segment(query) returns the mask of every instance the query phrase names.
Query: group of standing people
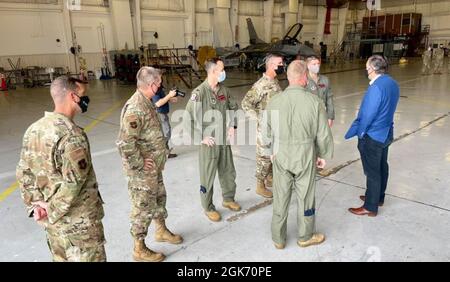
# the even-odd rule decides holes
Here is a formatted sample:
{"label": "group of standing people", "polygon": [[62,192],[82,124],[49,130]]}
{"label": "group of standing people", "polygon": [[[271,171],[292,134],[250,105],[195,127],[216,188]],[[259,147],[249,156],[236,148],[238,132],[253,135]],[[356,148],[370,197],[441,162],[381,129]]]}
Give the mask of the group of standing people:
{"label": "group of standing people", "polygon": [[[291,196],[294,191],[298,206],[298,246],[305,247],[322,243],[325,235],[315,232],[315,193],[317,168],[324,168],[333,154],[334,146],[331,128],[335,117],[333,98],[328,78],[320,74],[320,59],[316,57],[293,61],[287,69],[281,55],[269,54],[266,61],[266,71],[245,96],[241,107],[257,120],[256,178],[256,193],[266,198],[273,198],[272,239],[276,248],[281,249],[285,247],[287,235],[287,217]],[[52,84],[50,90],[56,109],[30,126],[24,137],[20,161],[17,167],[17,176],[22,196],[29,215],[45,227],[49,247],[55,261],[106,261],[102,201],[93,167],[88,138],[82,129],[72,121],[76,115],[87,111],[89,102],[84,82],[68,77],[58,77]],[[158,262],[165,259],[165,255],[147,248],[145,242],[150,224],[155,223],[155,241],[179,244],[183,242],[182,236],[171,232],[167,227],[166,192],[163,180],[163,172],[169,152],[167,135],[164,131],[157,109],[175,97],[173,90],[165,97],[154,98],[161,89],[162,78],[160,70],[150,67],[142,67],[137,74],[137,90],[123,107],[120,117],[120,127],[117,143],[127,180],[131,203],[130,232],[134,240],[133,257],[136,261]],[[238,212],[242,207],[236,201],[236,173],[230,141],[236,134],[238,123],[235,113],[239,106],[224,83],[226,76],[223,61],[215,57],[206,62],[207,79],[193,91],[186,107],[184,123],[194,143],[199,145],[200,197],[202,207],[207,218],[215,223],[222,219],[213,202],[214,182],[217,172],[222,192],[222,207]],[[379,206],[383,203],[388,177],[387,154],[393,135],[393,116],[399,97],[398,86],[392,78],[386,74],[387,62],[381,56],[373,56],[368,60],[366,67],[371,84],[363,100],[358,116],[345,138],[358,136],[364,171],[367,176],[367,192],[363,198],[364,206],[350,210],[353,214],[376,216]],[[289,85],[283,92],[276,77],[286,72]]]}
{"label": "group of standing people", "polygon": [[[437,74],[442,74],[444,64],[444,60],[445,52],[443,44],[440,44],[438,48],[433,49],[431,45],[426,49],[422,55],[423,63],[422,71],[422,75],[428,75],[432,73]],[[449,64],[449,68],[450,70],[450,66]]]}
{"label": "group of standing people", "polygon": [[[251,117],[257,119],[256,152],[256,193],[266,198],[273,198],[272,237],[275,247],[281,249],[285,247],[287,214],[292,193],[294,190],[298,204],[298,246],[305,247],[322,243],[325,239],[325,235],[315,232],[315,179],[316,171],[325,167],[327,159],[332,158],[334,145],[331,130],[335,117],[333,96],[328,78],[320,73],[320,58],[310,57],[304,61],[298,60],[292,62],[287,69],[289,87],[283,92],[276,77],[287,71],[282,56],[270,53],[266,58],[266,71],[247,93],[242,102],[242,109]],[[235,180],[236,175],[231,148],[228,142],[236,133],[238,123],[235,117],[225,118],[229,111],[234,111],[238,108],[230,92],[222,83],[226,77],[223,62],[219,59],[211,59],[206,64],[208,79],[194,90],[186,108],[186,127],[195,143],[200,145],[199,161],[200,177],[200,196],[206,216],[212,221],[221,221],[221,215],[212,202],[214,178],[218,171],[223,199],[222,205],[230,210],[239,211],[241,207],[235,200],[236,186]],[[358,136],[358,148],[362,156],[364,171],[367,176],[367,194],[360,197],[365,204],[358,208],[349,208],[350,212],[357,215],[377,216],[379,205],[383,205],[388,176],[387,154],[393,138],[393,119],[399,96],[398,84],[387,73],[388,62],[382,56],[371,56],[366,65],[367,76],[370,81],[370,86],[363,100],[359,114],[346,135],[346,139]]]}

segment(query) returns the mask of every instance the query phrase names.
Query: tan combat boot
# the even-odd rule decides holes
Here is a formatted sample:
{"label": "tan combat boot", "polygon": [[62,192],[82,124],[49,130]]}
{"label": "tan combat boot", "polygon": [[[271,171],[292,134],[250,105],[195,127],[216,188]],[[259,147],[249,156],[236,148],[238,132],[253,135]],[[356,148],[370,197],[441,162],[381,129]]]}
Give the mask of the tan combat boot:
{"label": "tan combat boot", "polygon": [[325,241],[325,237],[323,234],[317,233],[318,234],[313,234],[312,238],[307,241],[298,241],[297,244],[301,247],[306,247],[314,245],[318,245],[324,242]]}
{"label": "tan combat boot", "polygon": [[273,193],[265,187],[264,181],[258,180],[257,181],[257,185],[256,192],[257,194],[262,196],[266,198],[273,198]]}
{"label": "tan combat boot", "polygon": [[222,206],[229,209],[233,211],[239,211],[241,210],[241,206],[237,203],[234,201],[226,201],[228,202],[224,202],[223,201]]}
{"label": "tan combat boot", "polygon": [[273,187],[273,177],[272,175],[268,175],[266,178],[266,187]]}
{"label": "tan combat boot", "polygon": [[219,222],[221,220],[221,216],[220,213],[214,210],[212,211],[205,211],[206,216],[212,221],[215,222]]}
{"label": "tan combat boot", "polygon": [[142,262],[160,262],[164,260],[165,259],[165,255],[161,253],[157,253],[147,248],[147,247],[144,240],[141,240],[135,239],[134,244],[133,257],[135,261]]}
{"label": "tan combat boot", "polygon": [[183,238],[180,235],[174,234],[169,230],[167,228],[165,224],[165,220],[163,219],[159,219],[155,220],[156,225],[155,240],[155,241],[160,242],[167,242],[173,244],[179,244],[183,242]]}
{"label": "tan combat boot", "polygon": [[275,248],[280,250],[285,248],[285,244],[279,244],[274,242],[274,244]]}

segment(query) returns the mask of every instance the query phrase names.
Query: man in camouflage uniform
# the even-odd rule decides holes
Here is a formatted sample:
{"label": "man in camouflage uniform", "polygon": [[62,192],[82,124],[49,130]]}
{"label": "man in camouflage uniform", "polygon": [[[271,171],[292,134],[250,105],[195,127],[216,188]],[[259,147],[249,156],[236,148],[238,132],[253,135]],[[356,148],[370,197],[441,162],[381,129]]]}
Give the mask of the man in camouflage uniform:
{"label": "man in camouflage uniform", "polygon": [[425,50],[422,55],[423,63],[422,71],[422,75],[429,75],[431,70],[432,52],[432,47],[430,46]]}
{"label": "man in camouflage uniform", "polygon": [[307,74],[308,76],[308,83],[306,89],[312,93],[318,96],[324,103],[327,114],[329,127],[332,127],[335,119],[335,113],[333,95],[331,89],[329,80],[326,76],[319,74],[320,70],[321,63],[318,57],[311,56],[306,59],[307,66],[308,70]]}
{"label": "man in camouflage uniform", "polygon": [[57,262],[69,261],[74,262],[102,262],[107,260],[104,247],[105,241],[103,226],[101,221],[104,215],[101,198],[93,166],[88,139],[82,128],[78,127],[73,121],[75,115],[86,111],[89,100],[85,93],[85,86],[78,80],[62,76],[54,80],[50,90],[55,106],[54,112],[46,112],[45,116],[30,126],[24,136],[20,160],[17,169],[17,177],[21,193],[29,214],[41,225],[46,229],[48,246],[53,256],[53,260]]}
{"label": "man in camouflage uniform", "polygon": [[131,234],[134,239],[134,245],[133,258],[137,261],[143,261],[156,262],[164,260],[165,256],[161,253],[156,253],[146,247],[145,240],[153,218],[156,224],[155,241],[160,242],[168,242],[174,244],[180,244],[183,240],[180,235],[175,235],[168,230],[164,222],[167,217],[166,204],[166,191],[164,186],[162,172],[164,168],[168,152],[166,145],[166,140],[162,131],[160,120],[151,99],[161,86],[161,70],[149,67],[142,67],[137,74],[137,90],[127,102],[122,110],[119,135],[116,143],[119,149],[123,162],[124,169],[128,179],[128,187],[132,205],[130,218],[131,222]]}
{"label": "man in camouflage uniform", "polygon": [[434,75],[435,74],[442,74],[442,70],[444,61],[444,55],[445,55],[443,46],[442,44],[438,47],[440,48],[436,48],[433,53]]}
{"label": "man in camouflage uniform", "polygon": [[264,111],[270,99],[281,92],[282,90],[276,77],[284,72],[285,68],[282,56],[274,54],[269,54],[266,58],[266,70],[261,79],[259,79],[247,93],[242,102],[242,109],[250,116],[257,119],[257,135],[256,158],[256,176],[257,182],[256,193],[264,197],[269,198],[273,197],[272,192],[266,187],[272,187],[272,181],[273,177],[272,168],[272,164],[269,157],[263,155],[262,143],[261,126],[262,111]]}
{"label": "man in camouflage uniform", "polygon": [[315,205],[316,167],[324,168],[326,164],[325,158],[331,158],[333,153],[333,140],[330,128],[327,123],[327,115],[323,104],[320,98],[305,89],[308,79],[306,73],[307,67],[304,61],[295,60],[289,65],[287,73],[289,86],[284,92],[271,99],[264,114],[264,127],[268,127],[263,131],[268,133],[263,135],[265,154],[272,157],[274,174],[274,180],[273,215],[271,228],[273,241],[277,249],[283,249],[286,243],[287,235],[287,219],[292,193],[295,193],[297,205],[298,239],[297,243],[301,248],[322,243],[326,239],[323,234],[315,233]]}
{"label": "man in camouflage uniform", "polygon": [[216,222],[221,220],[221,215],[216,210],[212,200],[213,196],[213,186],[216,173],[218,173],[222,191],[223,201],[222,206],[233,211],[238,211],[242,208],[235,201],[236,185],[235,181],[236,175],[231,147],[226,140],[234,138],[237,127],[237,122],[235,118],[235,111],[238,107],[232,98],[228,89],[222,83],[226,77],[223,61],[217,58],[213,58],[206,62],[205,67],[207,74],[207,79],[203,83],[193,90],[190,100],[187,105],[184,120],[186,129],[190,134],[195,144],[201,144],[199,155],[200,179],[201,183],[200,189],[201,203],[207,217],[212,221]]}

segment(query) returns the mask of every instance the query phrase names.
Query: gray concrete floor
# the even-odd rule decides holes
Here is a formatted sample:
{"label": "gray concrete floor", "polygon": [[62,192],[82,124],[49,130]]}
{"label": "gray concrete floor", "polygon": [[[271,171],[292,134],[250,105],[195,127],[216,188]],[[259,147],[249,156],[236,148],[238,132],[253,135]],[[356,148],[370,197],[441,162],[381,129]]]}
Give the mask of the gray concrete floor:
{"label": "gray concrete floor", "polygon": [[[271,242],[270,227],[272,209],[271,204],[254,193],[255,146],[233,146],[237,171],[237,200],[243,207],[243,212],[235,213],[222,209],[220,190],[217,182],[214,202],[225,219],[218,223],[211,223],[203,214],[198,195],[199,178],[198,174],[197,147],[180,146],[173,149],[180,157],[168,161],[164,176],[168,197],[168,227],[184,236],[185,242],[177,247],[152,241],[154,229],[152,225],[147,241],[151,248],[166,253],[169,261],[450,261],[450,95],[449,74],[420,76],[420,61],[411,60],[408,65],[394,65],[389,72],[400,83],[402,96],[396,115],[396,137],[402,138],[391,146],[390,157],[391,175],[385,204],[376,218],[358,217],[348,213],[347,208],[361,205],[358,196],[364,193],[365,182],[355,140],[345,141],[343,137],[356,114],[363,94],[369,83],[362,69],[328,74],[334,92],[337,119],[333,131],[335,143],[335,155],[328,165],[328,170],[341,169],[327,177],[319,177],[317,193],[317,230],[327,236],[326,243],[301,250],[296,244],[296,206],[292,202],[288,224],[288,240],[286,250],[276,250]],[[30,124],[42,116],[44,111],[52,111],[52,105],[48,88],[0,92],[0,233],[0,261],[50,261],[51,257],[46,244],[44,231],[26,216],[20,195],[16,188],[14,172],[18,159],[23,133]],[[81,126],[87,126],[93,155],[93,160],[105,206],[104,223],[107,241],[106,250],[109,261],[131,261],[132,240],[129,234],[128,216],[130,207],[125,178],[122,172],[121,161],[114,144],[117,135],[120,110],[123,103],[133,92],[133,87],[118,85],[112,81],[92,83],[90,87],[91,105],[87,114],[79,116],[75,121]],[[229,72],[226,84],[232,87],[232,93],[240,102],[257,75],[249,73]],[[183,109],[188,97],[171,109]],[[348,64],[344,69],[352,69],[359,66]],[[324,68],[325,72],[337,69]]]}

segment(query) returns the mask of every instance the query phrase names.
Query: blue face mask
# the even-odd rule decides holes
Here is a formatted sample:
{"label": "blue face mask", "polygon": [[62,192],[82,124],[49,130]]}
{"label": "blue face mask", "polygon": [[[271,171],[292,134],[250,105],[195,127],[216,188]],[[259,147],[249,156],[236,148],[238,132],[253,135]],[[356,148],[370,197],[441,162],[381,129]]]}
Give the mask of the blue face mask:
{"label": "blue face mask", "polygon": [[221,72],[218,79],[218,82],[221,83],[224,81],[225,81],[226,77],[226,73],[225,70]]}

